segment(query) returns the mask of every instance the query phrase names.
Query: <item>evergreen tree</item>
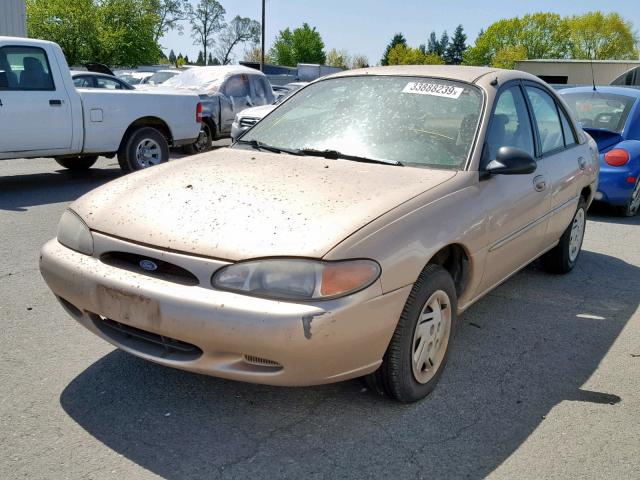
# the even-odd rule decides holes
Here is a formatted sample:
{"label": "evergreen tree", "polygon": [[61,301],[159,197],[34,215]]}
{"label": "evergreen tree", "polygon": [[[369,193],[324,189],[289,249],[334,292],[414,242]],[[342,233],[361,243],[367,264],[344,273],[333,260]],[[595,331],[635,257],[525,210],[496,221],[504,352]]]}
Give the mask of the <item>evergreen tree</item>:
{"label": "evergreen tree", "polygon": [[169,61],[172,65],[175,65],[176,63],[177,58],[173,50],[174,49],[171,49],[168,57]]}
{"label": "evergreen tree", "polygon": [[204,66],[205,64],[205,63],[202,50],[201,52],[200,50],[198,53],[197,61],[196,59],[196,65],[200,66]]}
{"label": "evergreen tree", "polygon": [[388,44],[386,48],[383,56],[380,62],[381,66],[385,66],[389,65],[389,52],[395,47],[400,44],[406,47],[407,43],[405,38],[402,33],[396,33],[389,44]]}
{"label": "evergreen tree", "polygon": [[207,65],[216,65],[220,63],[218,62],[219,63],[214,62],[214,60],[211,53],[208,54]]}
{"label": "evergreen tree", "polygon": [[440,49],[440,43],[437,38],[435,31],[432,31],[428,40],[426,49],[426,53],[432,55],[436,55],[440,56],[444,53]]}
{"label": "evergreen tree", "polygon": [[458,25],[455,31],[454,35],[445,52],[443,58],[447,64],[460,65],[463,60],[463,55],[467,47],[466,42],[467,36],[464,34],[462,25]]}
{"label": "evergreen tree", "polygon": [[190,63],[188,56],[189,55],[185,55],[184,60],[185,64],[187,65],[191,64]]}
{"label": "evergreen tree", "polygon": [[439,43],[439,46],[440,56],[444,58],[445,53],[449,45],[450,41],[449,42],[449,37],[446,30],[442,33]]}
{"label": "evergreen tree", "polygon": [[209,65],[212,65],[217,66],[221,65],[221,63],[218,59],[217,57],[213,57]]}

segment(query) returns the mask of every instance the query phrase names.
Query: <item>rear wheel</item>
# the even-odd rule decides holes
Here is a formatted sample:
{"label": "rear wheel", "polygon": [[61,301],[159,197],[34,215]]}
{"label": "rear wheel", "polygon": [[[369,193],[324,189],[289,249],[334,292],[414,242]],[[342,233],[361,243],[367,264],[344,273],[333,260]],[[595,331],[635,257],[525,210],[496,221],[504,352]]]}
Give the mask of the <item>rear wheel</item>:
{"label": "rear wheel", "polygon": [[169,161],[169,148],[167,140],[161,132],[151,127],[142,127],[132,132],[124,142],[121,148],[118,152],[118,161],[123,171],[127,172],[131,172],[144,169],[165,162]]}
{"label": "rear wheel", "polygon": [[457,325],[457,299],[454,283],[448,272],[438,265],[427,265],[416,282],[408,298],[393,336],[379,369],[365,378],[371,389],[380,394],[386,394],[402,402],[409,403],[422,399],[434,389],[445,366],[451,341]]}
{"label": "rear wheel", "polygon": [[98,159],[97,155],[93,156],[84,156],[61,158],[56,158],[54,159],[57,163],[63,167],[72,171],[80,171],[87,170],[95,164]]}
{"label": "rear wheel", "polygon": [[561,237],[557,246],[542,256],[543,265],[546,270],[552,273],[567,273],[572,270],[576,263],[581,250],[586,224],[586,203],[584,198],[580,197],[577,209],[571,222]]}
{"label": "rear wheel", "polygon": [[623,213],[625,216],[632,217],[636,215],[640,210],[640,177],[636,183],[631,195],[625,207],[623,207]]}

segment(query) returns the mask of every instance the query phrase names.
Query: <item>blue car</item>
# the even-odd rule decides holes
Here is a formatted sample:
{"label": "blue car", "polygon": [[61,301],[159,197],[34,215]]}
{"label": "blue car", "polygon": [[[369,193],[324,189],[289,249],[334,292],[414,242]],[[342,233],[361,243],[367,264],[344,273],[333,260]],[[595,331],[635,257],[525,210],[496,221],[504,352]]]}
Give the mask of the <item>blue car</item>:
{"label": "blue car", "polygon": [[600,153],[600,165],[599,184],[595,199],[618,208],[624,215],[635,216],[640,209],[640,88],[608,86],[602,87],[580,87],[562,89],[559,93],[569,106],[585,131],[596,140]]}

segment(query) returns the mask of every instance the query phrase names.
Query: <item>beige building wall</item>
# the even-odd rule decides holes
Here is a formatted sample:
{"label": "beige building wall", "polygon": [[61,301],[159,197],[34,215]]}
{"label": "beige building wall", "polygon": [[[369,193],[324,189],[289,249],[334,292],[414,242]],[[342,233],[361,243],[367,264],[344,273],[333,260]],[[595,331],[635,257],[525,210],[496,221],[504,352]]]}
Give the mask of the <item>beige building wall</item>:
{"label": "beige building wall", "polygon": [[608,85],[616,78],[632,68],[640,66],[640,61],[594,61],[594,62],[579,60],[525,60],[523,61],[517,61],[515,68],[532,74],[541,77],[567,77],[566,82],[558,81],[550,81],[545,78],[549,83],[562,83],[584,85],[592,84],[592,67],[596,85]]}
{"label": "beige building wall", "polygon": [[0,36],[15,36],[26,37],[26,17],[25,0],[0,0]]}

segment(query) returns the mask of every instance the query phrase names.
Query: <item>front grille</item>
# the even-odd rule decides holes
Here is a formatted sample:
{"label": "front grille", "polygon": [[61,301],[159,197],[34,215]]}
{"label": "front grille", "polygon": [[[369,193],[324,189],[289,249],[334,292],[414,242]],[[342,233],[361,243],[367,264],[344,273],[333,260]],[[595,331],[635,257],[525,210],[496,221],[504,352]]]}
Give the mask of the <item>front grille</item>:
{"label": "front grille", "polygon": [[198,346],[169,337],[160,335],[124,324],[95,314],[91,314],[92,321],[100,331],[108,337],[122,345],[149,355],[174,360],[188,361],[197,359],[203,352]]}
{"label": "front grille", "polygon": [[255,356],[249,355],[244,355],[244,361],[249,364],[261,366],[268,367],[282,368],[282,365],[277,362]]}
{"label": "front grille", "polygon": [[258,118],[248,117],[244,117],[240,119],[239,123],[241,127],[250,127],[256,124],[259,120]]}
{"label": "front grille", "polygon": [[[190,272],[183,268],[168,262],[136,254],[124,252],[109,252],[101,255],[100,260],[109,265],[115,267],[165,280],[171,282],[189,286],[194,286],[199,284],[197,277]],[[152,271],[142,268],[141,262],[150,261],[158,267]]]}

